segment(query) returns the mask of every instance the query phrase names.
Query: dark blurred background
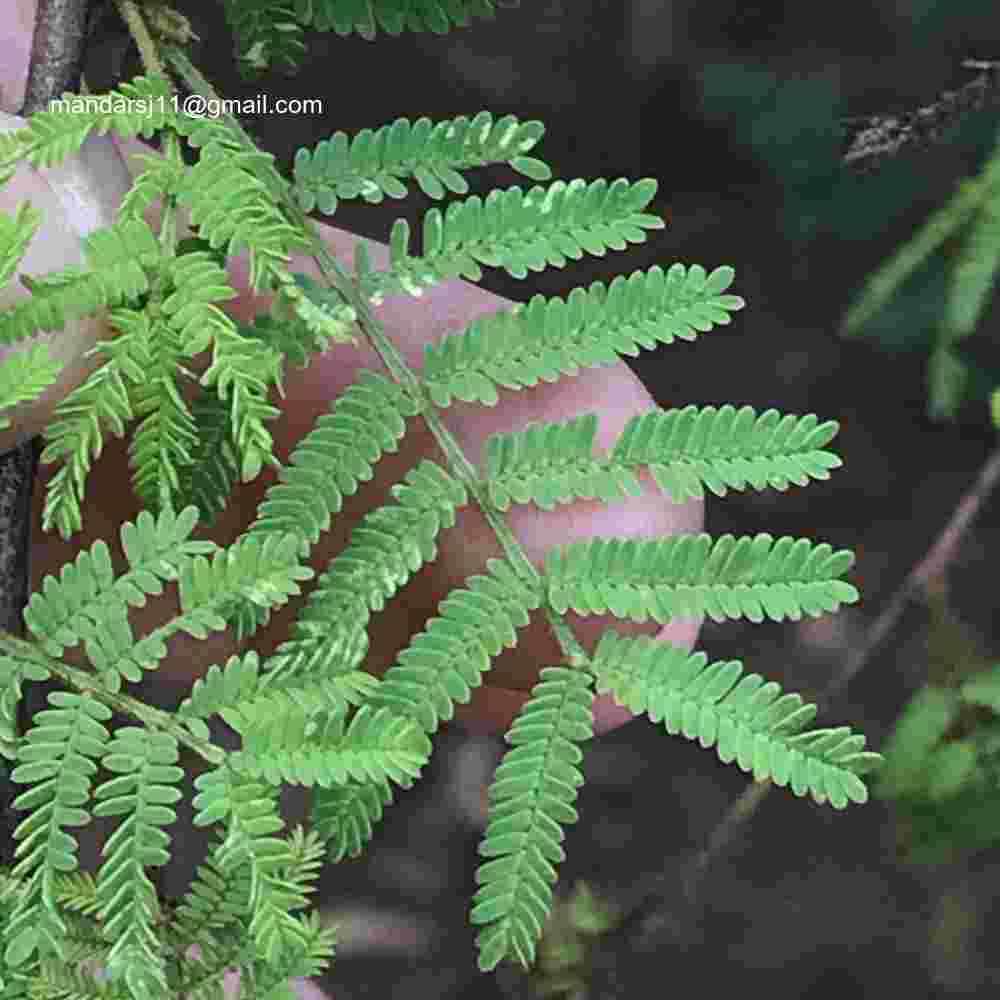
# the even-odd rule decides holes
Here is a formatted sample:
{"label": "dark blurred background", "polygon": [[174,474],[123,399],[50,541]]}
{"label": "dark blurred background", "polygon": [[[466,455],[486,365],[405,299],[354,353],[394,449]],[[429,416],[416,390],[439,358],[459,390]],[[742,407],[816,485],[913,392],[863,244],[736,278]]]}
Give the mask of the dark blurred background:
{"label": "dark blurred background", "polygon": [[[970,115],[932,151],[901,156],[870,178],[852,176],[839,165],[841,117],[914,108],[969,80],[963,58],[1000,58],[1000,11],[995,2],[793,2],[536,0],[445,36],[310,37],[308,59],[297,78],[239,79],[218,2],[177,2],[202,38],[195,57],[225,96],[322,97],[325,115],[248,118],[252,134],[286,166],[301,145],[405,117],[512,113],[549,127],[538,151],[562,178],[656,177],[661,185],[653,210],[673,221],[642,246],[516,281],[491,269],[481,284],[520,301],[674,261],[736,267],[734,291],[749,301],[732,326],[630,361],[660,405],[743,403],[835,419],[843,426],[835,447],[846,463],[829,482],[787,492],[746,493],[708,502],[708,531],[804,535],[856,550],[861,603],[832,617],[793,625],[706,624],[702,644],[712,658],[735,658],[807,697],[818,694],[937,535],[994,443],[986,405],[973,401],[949,424],[925,418],[925,354],[943,284],[934,265],[924,269],[876,322],[873,338],[844,341],[836,329],[861,280],[984,162],[1000,120],[995,112]],[[677,982],[711,995],[736,987],[777,997],[804,997],[839,988],[857,997],[895,992],[935,997],[993,994],[1000,984],[999,855],[994,851],[935,868],[909,868],[896,860],[893,810],[879,801],[837,813],[777,790],[707,874],[699,910],[668,912],[649,947],[636,954],[608,952],[596,959],[593,996],[657,997]],[[523,985],[478,975],[467,914],[483,821],[481,793],[503,745],[448,728],[424,779],[389,811],[364,858],[329,868],[323,880],[323,910],[342,925],[339,958],[324,984],[337,1000],[408,995],[476,999],[515,994]],[[587,752],[579,822],[569,833],[562,887],[585,877],[601,895],[628,907],[660,871],[672,880],[748,782],[736,768],[640,719],[593,743]],[[902,705],[924,677],[926,615],[912,608],[820,723],[852,724],[880,746]],[[990,502],[974,526],[950,575],[956,609],[987,650],[1000,655],[991,562],[998,548],[998,504]],[[333,223],[384,242],[399,215],[415,222],[433,203],[418,192],[404,202],[342,203]],[[109,34],[92,54],[88,78],[130,63],[122,41]],[[469,175],[474,194],[529,181],[504,168]],[[976,335],[989,341],[997,319],[992,306]]]}

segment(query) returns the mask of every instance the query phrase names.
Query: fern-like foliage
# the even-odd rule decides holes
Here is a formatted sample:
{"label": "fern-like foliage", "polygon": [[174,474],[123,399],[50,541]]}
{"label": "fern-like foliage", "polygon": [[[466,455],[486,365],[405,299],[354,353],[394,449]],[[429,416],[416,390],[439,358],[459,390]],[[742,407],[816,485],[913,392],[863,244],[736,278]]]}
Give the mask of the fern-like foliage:
{"label": "fern-like foliage", "polygon": [[867,788],[859,777],[879,762],[879,755],[864,751],[865,738],[846,727],[801,732],[817,713],[816,705],[806,704],[798,694],[783,694],[777,682],[767,682],[758,674],[745,674],[739,661],[708,662],[708,656],[645,637],[622,637],[611,631],[604,633],[592,660],[599,693],[613,692],[615,700],[637,713],[646,713],[654,723],[662,722],[669,733],[698,741],[705,749],[714,747],[722,763],[735,763],[759,781],[768,779],[800,796],[809,794],[819,803],[828,802],[840,810],[852,802],[867,802]]}
{"label": "fern-like foliage", "polygon": [[493,969],[503,957],[512,953],[527,967],[533,962],[536,944],[552,905],[552,887],[557,877],[555,866],[564,859],[562,827],[579,819],[573,804],[583,779],[579,766],[584,756],[578,745],[593,735],[593,693],[590,677],[583,671],[552,667],[541,669],[540,680],[506,736],[511,746],[496,772],[490,791],[490,818],[479,853],[490,860],[479,867],[475,878],[480,887],[474,898],[471,922],[487,926],[479,933],[480,969]]}
{"label": "fern-like foliage", "polygon": [[274,710],[274,699],[267,699],[258,705],[258,714],[244,713],[236,724],[233,712],[228,717],[243,737],[243,749],[231,759],[232,766],[254,777],[266,777],[270,784],[288,783],[327,787],[358,782],[389,780],[409,784],[429,757],[430,741],[411,721],[389,712],[373,712],[368,705],[362,706],[345,729],[344,714],[337,712],[311,713],[293,704],[278,714]]}
{"label": "fern-like foliage", "polygon": [[155,888],[146,874],[146,868],[162,867],[169,859],[169,836],[163,828],[177,821],[172,806],[183,794],[174,786],[185,774],[177,764],[179,757],[177,741],[168,733],[148,734],[142,727],[122,727],[109,744],[101,764],[117,776],[96,788],[95,816],[128,816],[103,846],[104,861],[96,881],[105,937],[114,944],[108,956],[108,969],[113,978],[122,977],[135,995],[145,990],[150,995],[167,994],[166,974],[153,924],[159,910]]}
{"label": "fern-like foliage", "polygon": [[571,608],[582,615],[610,613],[632,621],[665,623],[678,618],[697,618],[706,614],[717,622],[744,617],[754,622],[800,620],[804,613],[813,617],[837,610],[842,603],[855,603],[859,595],[852,585],[839,579],[853,564],[853,554],[846,550],[835,552],[830,545],[786,536],[776,540],[767,533],[737,538],[727,534],[716,539],[706,534],[684,534],[661,539],[601,538],[552,547],[545,562],[548,599],[560,614]]}
{"label": "fern-like foliage", "polygon": [[192,224],[198,227],[199,234],[214,248],[223,248],[229,256],[249,249],[251,257],[251,285],[256,290],[264,288],[266,280],[282,279],[290,253],[308,246],[302,234],[288,224],[267,194],[265,186],[253,168],[254,155],[250,154],[235,154],[220,143],[212,142],[201,148],[198,162],[189,172],[179,194],[179,202],[190,209]]}
{"label": "fern-like foliage", "polygon": [[40,330],[63,330],[67,319],[92,314],[103,308],[119,305],[148,291],[149,283],[145,268],[155,265],[161,255],[154,234],[144,222],[136,219],[92,232],[83,242],[83,248],[90,270],[68,269],[40,278],[22,277],[22,281],[34,294],[0,314],[0,343],[9,344],[32,335]]}
{"label": "fern-like foliage", "polygon": [[603,257],[609,248],[623,251],[629,243],[644,243],[647,230],[663,228],[662,218],[642,212],[655,195],[656,181],[641,181],[631,184],[622,177],[612,183],[600,178],[588,184],[582,180],[553,182],[547,189],[537,185],[526,193],[516,186],[502,191],[492,191],[484,200],[477,196],[451,203],[444,214],[437,208],[430,209],[422,219],[422,253],[418,258],[410,253],[410,226],[405,219],[396,220],[390,236],[390,272],[403,283],[411,282],[415,290],[421,285],[456,277],[477,281],[482,277],[481,265],[503,267],[513,278],[525,278],[529,271],[543,271],[547,266],[564,267],[569,259],[580,260],[585,253]]}
{"label": "fern-like foliage", "polygon": [[88,822],[88,813],[80,807],[87,803],[92,793],[92,779],[97,769],[95,760],[105,753],[110,737],[105,724],[112,716],[107,706],[75,693],[55,691],[47,697],[52,708],[39,714],[18,750],[18,764],[11,774],[12,781],[32,786],[15,799],[15,808],[31,811],[31,815],[16,828],[14,835],[19,842],[14,856],[20,859],[10,874],[27,885],[7,921],[5,963],[16,967],[37,951],[42,958],[57,955],[68,930],[55,902],[53,879],[56,873],[77,871],[76,842],[66,829]]}
{"label": "fern-like foliage", "polygon": [[306,52],[303,23],[297,17],[290,0],[225,0],[224,9],[227,22],[232,32],[239,67],[243,75],[250,78],[270,68],[290,74],[298,69]]}
{"label": "fern-like foliage", "polygon": [[[468,502],[464,487],[431,461],[424,461],[412,470],[403,482],[391,488],[398,503],[375,509],[354,530],[345,551],[333,559],[318,581],[292,630],[291,639],[282,644],[268,662],[267,682],[273,685],[276,680],[333,677],[340,684],[353,675],[368,647],[367,629],[372,612],[380,611],[423,565],[433,562],[437,555],[436,539],[443,529],[454,527],[457,510]],[[339,623],[331,629],[330,620]]]}
{"label": "fern-like foliage", "polygon": [[425,347],[423,376],[432,399],[437,406],[448,407],[454,399],[493,406],[499,401],[498,387],[518,389],[556,380],[563,374],[575,374],[582,368],[616,363],[621,355],[638,356],[639,348],[695,339],[699,333],[731,322],[731,312],[744,307],[741,297],[722,294],[733,280],[733,268],[720,266],[709,275],[699,264],[688,268],[676,262],[665,273],[660,267],[615,278],[609,287],[595,281],[587,290],[575,288],[566,299],[534,296],[527,305],[482,316],[464,330]]}
{"label": "fern-like foliage", "polygon": [[475,18],[493,18],[497,6],[514,6],[518,0],[225,0],[224,8],[228,23],[233,33],[238,64],[244,77],[252,78],[271,69],[292,75],[300,68],[305,52],[304,29],[335,31],[340,37],[356,33],[367,40],[374,39],[379,29],[391,35],[400,35],[404,30],[446,33],[454,27],[465,27]]}
{"label": "fern-like foliage", "polygon": [[[475,575],[468,580],[468,587],[454,591],[439,606],[440,615],[431,619],[427,625],[399,655],[365,703],[379,709],[387,709],[416,721],[426,733],[433,734],[443,721],[452,719],[455,703],[467,704],[494,659],[504,647],[513,647],[517,641],[517,630],[529,624],[529,613],[540,606],[539,594],[504,561],[494,559],[487,562],[489,575]],[[391,800],[391,790],[384,781],[354,789],[342,788],[318,790],[314,800],[313,823],[334,845],[335,856],[355,855],[363,848],[384,808]]]}
{"label": "fern-like foliage", "polygon": [[[513,502],[551,507],[583,498],[612,502],[640,492],[642,469],[672,502],[822,481],[840,461],[829,449],[836,423],[730,405],[651,411],[631,419],[607,454],[595,455],[595,413],[493,435],[477,471],[439,416],[454,400],[496,406],[502,390],[518,391],[726,326],[744,301],[729,290],[734,270],[673,263],[485,316],[425,347],[423,372],[413,373],[372,318],[369,305],[493,266],[517,278],[644,241],[664,220],[648,211],[656,181],[569,180],[460,198],[424,214],[419,253],[404,219],[392,226],[388,269],[375,271],[362,242],[348,278],[320,244],[305,212],[334,212],[341,198],[403,198],[409,177],[432,199],[469,193],[464,170],[501,162],[536,181],[550,181],[548,165],[531,155],[544,127],[509,115],[396,122],[352,137],[339,133],[296,155],[290,178],[226,115],[195,120],[179,111],[170,80],[157,74],[123,85],[113,96],[134,104],[47,110],[0,139],[0,181],[23,159],[43,169],[76,152],[88,134],[161,135],[161,155],[147,155],[115,222],[84,241],[85,267],[21,279],[31,295],[0,313],[0,343],[19,346],[0,369],[0,411],[36,397],[56,374],[48,355],[19,341],[91,314],[110,322],[94,372],[58,406],[42,461],[60,461],[45,498],[44,529],[78,530],[87,476],[108,431],[130,437],[131,484],[146,510],[121,529],[122,570],[101,540],[44,582],[25,609],[26,641],[0,634],[0,750],[22,786],[15,866],[0,874],[0,996],[218,999],[223,970],[240,967],[248,996],[287,998],[289,976],[317,975],[332,956],[334,937],[307,908],[322,861],[361,853],[398,787],[412,786],[430,756],[433,735],[482,684],[495,659],[537,615],[550,623],[564,658],[545,668],[506,738],[511,745],[494,781],[472,915],[484,970],[509,957],[530,964],[551,905],[566,824],[572,823],[595,694],[604,693],[753,774],[839,808],[867,797],[860,776],[878,761],[846,727],[804,730],[816,710],[757,675],[662,643],[607,634],[588,655],[562,615],[608,613],[637,622],[700,618],[786,621],[831,612],[859,597],[844,577],[854,557],[808,539],[690,535],[660,539],[602,538],[554,547],[536,568],[502,522]],[[225,4],[244,69],[293,69],[302,54],[303,28],[359,34],[448,29],[495,13],[491,0],[256,0]],[[439,553],[440,539],[470,502],[481,507],[505,553],[453,590],[378,680],[365,662],[377,616]],[[287,639],[266,659],[250,649],[208,669],[173,713],[149,707],[130,689],[163,661],[173,634],[203,639],[227,628],[245,640],[316,576]],[[303,366],[332,343],[355,344],[358,332],[376,348],[389,374],[362,370],[280,464],[268,428],[287,363]],[[385,455],[399,450],[412,418],[419,416],[441,445],[441,455],[414,462],[383,503],[358,521],[342,550],[315,573],[303,561]],[[184,747],[206,762],[195,781],[195,822],[215,835],[189,889],[178,902],[160,898],[151,876],[168,858]],[[195,537],[267,463],[279,471],[248,528],[228,549]],[[273,296],[267,311],[238,324],[222,308],[234,297],[226,262],[248,252],[252,291]],[[40,220],[25,206],[0,219],[0,275],[9,280]],[[98,815],[118,818],[96,877],[80,874],[73,830]],[[286,831],[278,803],[283,784],[306,785],[312,794],[312,832]],[[135,637],[128,612],[170,588],[177,602],[166,623]],[[57,682],[23,735],[17,721],[25,683]],[[209,87],[175,48],[164,57],[200,93]],[[323,280],[290,271],[291,255],[316,252]],[[66,663],[66,651],[83,643],[84,667]],[[196,379],[193,358],[208,351],[208,368]],[[193,234],[177,240],[184,208]],[[157,110],[137,117],[140,96]]]}
{"label": "fern-like foliage", "polygon": [[197,508],[200,522],[209,526],[224,509],[240,476],[239,457],[230,422],[230,407],[226,400],[211,392],[202,391],[189,408],[193,424],[194,440],[190,448],[190,462],[182,466],[177,476],[178,494],[184,507],[193,505]]}
{"label": "fern-like foliage", "polygon": [[[321,416],[313,429],[300,441],[287,466],[280,470],[280,482],[269,489],[249,532],[257,536],[294,531],[300,534],[303,558],[329,524],[331,516],[340,510],[345,496],[355,494],[361,482],[369,481],[374,475],[373,464],[387,452],[395,452],[405,432],[407,418],[419,412],[419,403],[397,384],[373,372],[362,371],[355,382],[332,404],[330,413]],[[266,609],[245,605],[234,610],[235,629],[241,638],[250,634],[267,621]]]}
{"label": "fern-like foliage", "polygon": [[38,167],[55,166],[79,151],[86,139],[92,134],[101,135],[111,132],[127,138],[141,137],[149,139],[175,120],[172,84],[165,76],[147,75],[121,84],[118,89],[102,95],[84,95],[66,94],[50,108],[33,114],[22,129],[6,134],[0,148],[0,176],[5,184],[10,166],[23,159]]}
{"label": "fern-like foliage", "polygon": [[540,606],[541,596],[531,585],[522,580],[506,561],[492,559],[487,562],[488,575],[474,575],[468,579],[466,588],[453,591],[439,606],[440,616],[431,619],[426,627],[398,657],[398,662],[387,670],[370,703],[380,707],[389,707],[418,721],[427,733],[433,734],[442,722],[452,718],[454,702],[465,704],[470,700],[472,689],[480,686],[491,661],[503,648],[516,646],[517,630],[529,624],[529,612]]}
{"label": "fern-like foliage", "polygon": [[41,212],[32,206],[30,202],[23,202],[18,207],[13,218],[5,213],[0,213],[0,286],[6,286],[13,276],[42,220]]}
{"label": "fern-like foliage", "polygon": [[391,35],[398,35],[404,30],[446,33],[454,27],[467,27],[474,18],[494,18],[496,7],[517,5],[511,0],[294,0],[296,15],[303,24],[324,31],[332,30],[343,36],[355,32],[367,39],[373,39],[378,28]]}
{"label": "fern-like foliage", "polygon": [[300,893],[286,884],[281,877],[291,858],[287,840],[271,835],[283,829],[284,824],[278,812],[275,789],[225,767],[200,775],[195,783],[200,792],[194,799],[195,808],[200,809],[194,820],[200,826],[229,816],[229,834],[212,855],[223,876],[232,877],[240,866],[249,864],[251,875],[248,909],[250,918],[249,930],[265,959],[275,961],[284,950],[301,945],[300,925],[290,911]]}
{"label": "fern-like foliage", "polygon": [[101,540],[61,569],[60,580],[47,576],[41,591],[33,594],[24,613],[25,626],[41,648],[54,657],[83,640],[93,661],[108,665],[102,679],[114,690],[119,690],[122,677],[133,681],[140,680],[142,666],[151,667],[167,653],[162,635],[149,637],[133,647],[127,660],[106,655],[106,649],[132,645],[126,609],[145,606],[148,596],[162,594],[164,581],[175,581],[196,556],[219,552],[214,543],[189,538],[196,524],[196,512],[190,508],[177,517],[164,511],[156,521],[145,511],[140,514],[135,524],[128,522],[121,528],[121,541],[130,569],[115,579],[109,547]]}
{"label": "fern-like foliage", "polygon": [[486,165],[503,163],[535,180],[548,180],[552,171],[543,161],[523,155],[536,146],[544,133],[544,126],[538,121],[521,122],[511,114],[495,122],[489,112],[482,112],[470,119],[464,116],[435,123],[425,116],[413,123],[403,117],[377,130],[363,129],[350,142],[346,133],[338,131],[311,150],[300,148],[294,160],[294,193],[303,210],[309,212],[316,208],[325,215],[334,215],[339,200],[362,197],[369,203],[381,203],[386,195],[399,200],[409,193],[399,177],[412,177],[426,196],[436,199],[444,198],[447,191],[464,195],[470,189],[460,170]]}
{"label": "fern-like foliage", "polygon": [[759,416],[751,407],[686,407],[680,410],[654,410],[630,419],[609,456],[602,459],[592,454],[599,419],[593,413],[560,422],[530,424],[524,431],[496,434],[487,441],[485,486],[494,505],[504,511],[513,503],[533,502],[544,510],[579,498],[611,501],[641,494],[636,468],[646,464],[660,489],[674,502],[704,498],[703,483],[717,496],[725,496],[729,488],[787,489],[790,484],[806,485],[810,478],[825,480],[841,460],[821,447],[836,435],[837,425],[831,421],[820,426],[814,414],[799,418],[769,410]]}
{"label": "fern-like foliage", "polygon": [[37,399],[45,390],[55,382],[63,366],[62,362],[52,358],[47,345],[39,342],[17,355],[7,364],[0,368],[0,430],[11,426],[11,419],[2,416],[3,410]]}

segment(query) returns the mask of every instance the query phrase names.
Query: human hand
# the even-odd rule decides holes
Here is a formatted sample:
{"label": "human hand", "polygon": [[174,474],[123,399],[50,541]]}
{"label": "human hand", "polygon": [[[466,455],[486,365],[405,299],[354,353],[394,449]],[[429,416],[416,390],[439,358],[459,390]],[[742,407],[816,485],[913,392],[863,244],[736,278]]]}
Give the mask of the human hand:
{"label": "human hand", "polygon": [[[595,410],[600,416],[599,445],[609,447],[630,417],[654,406],[647,392],[624,362],[518,392],[501,389],[501,402],[494,408],[458,403],[441,415],[473,461],[478,460],[489,434],[523,428],[529,421],[553,421]],[[614,505],[580,500],[548,512],[530,506],[511,509],[508,522],[533,562],[539,566],[551,545],[598,535],[658,536],[700,530],[704,516],[701,503],[673,505],[642,475],[648,491]],[[480,511],[471,507],[459,512],[457,526],[439,538],[439,560],[422,570],[378,617],[367,665],[378,674],[385,670],[449,592],[501,552]],[[39,588],[43,579],[96,540],[116,538],[122,521],[135,519],[142,506],[125,483],[130,477],[126,439],[109,438],[89,477],[83,509],[83,530],[68,540],[41,531],[41,514],[46,484],[59,467],[42,464],[34,493],[31,589]],[[421,300],[395,297],[373,311],[414,369],[421,367],[423,344],[460,329],[481,314],[512,306],[511,302],[456,279],[427,290]],[[508,727],[543,666],[561,662],[561,653],[540,612],[520,635],[516,649],[503,651],[468,705],[456,707],[456,717],[473,728],[502,732]],[[381,371],[381,364],[370,346],[335,345],[328,353],[314,358],[307,369],[288,368],[282,416],[271,426],[278,458],[286,462],[296,443],[363,366]],[[363,513],[390,499],[389,487],[422,457],[441,458],[423,422],[415,419],[399,453],[386,456],[377,466],[375,479],[347,501],[328,532],[313,549],[309,563],[317,572],[341,550]],[[228,631],[201,641],[180,633],[168,640],[169,654],[158,674],[186,685],[239,649]],[[209,533],[217,543],[228,545],[249,526],[268,486],[278,479],[269,467],[253,483],[240,487]],[[269,656],[287,636],[288,629],[306,598],[303,594],[272,614],[270,623],[247,642],[263,656]],[[603,616],[580,619],[570,613],[569,620],[586,647],[611,624],[620,632],[649,633],[652,629]],[[248,321],[264,304],[248,292],[246,260],[234,262],[230,273],[240,296],[228,305],[230,314]],[[137,634],[144,634],[179,613],[177,603],[164,599],[130,613]],[[595,702],[595,732],[602,733],[621,725],[632,715],[602,695]],[[14,22],[21,30],[6,40],[12,52],[26,56],[25,34],[36,0],[16,0]],[[342,263],[350,266],[356,237],[344,231],[321,225],[324,240]],[[660,638],[691,646],[699,623],[677,620],[657,631]],[[14,59],[5,60],[0,92],[16,106],[19,99]],[[59,208],[51,212],[35,242],[47,241]],[[376,267],[386,266],[388,251],[381,244],[372,255]],[[298,257],[291,267],[317,275],[311,262]],[[137,143],[118,143],[126,153],[146,149]]]}

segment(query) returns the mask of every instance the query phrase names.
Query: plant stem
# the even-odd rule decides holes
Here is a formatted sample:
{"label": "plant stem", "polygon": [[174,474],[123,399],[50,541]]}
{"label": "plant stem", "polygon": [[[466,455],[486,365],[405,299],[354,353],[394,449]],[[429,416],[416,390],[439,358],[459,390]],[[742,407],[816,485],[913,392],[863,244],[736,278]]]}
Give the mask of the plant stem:
{"label": "plant stem", "polygon": [[[32,490],[42,447],[41,435],[0,456],[0,628],[16,636],[24,635],[22,614],[29,596]],[[88,0],[38,0],[24,100],[20,113],[24,118],[46,109],[50,101],[78,85],[83,56]],[[17,707],[16,726],[18,733],[24,733],[33,714],[45,705],[45,688],[30,683],[25,689]]]}
{"label": "plant stem", "polygon": [[138,48],[143,67],[147,75],[166,75],[164,67],[159,55],[158,47],[149,30],[135,0],[116,0],[117,7],[131,34]]}
{"label": "plant stem", "polygon": [[[453,436],[444,425],[416,375],[411,371],[395,345],[372,315],[367,300],[362,296],[340,264],[329,251],[313,223],[289,195],[288,184],[273,168],[261,177],[274,196],[279,199],[291,221],[308,234],[312,242],[314,258],[322,273],[331,285],[356,312],[360,327],[394,378],[424,404],[422,415],[455,473],[475,499],[495,534],[508,559],[540,594],[543,590],[542,577],[531,562],[501,513],[491,505],[479,483],[476,471]],[[222,107],[220,96],[180,49],[172,47],[165,50],[166,56],[193,92],[205,98],[211,106]],[[589,658],[567,622],[545,601],[545,613],[568,663],[575,667],[589,667]],[[257,146],[234,117],[224,113],[221,118],[244,143],[248,151],[256,151]]]}
{"label": "plant stem", "polygon": [[7,656],[22,662],[34,664],[45,669],[62,682],[99,701],[116,712],[130,715],[151,729],[156,728],[170,733],[181,744],[190,748],[211,764],[221,766],[227,759],[228,751],[200,738],[190,732],[177,715],[160,710],[126,694],[112,691],[101,680],[98,675],[71,666],[56,658],[47,655],[37,644],[0,631],[0,657]]}
{"label": "plant stem", "polygon": [[79,82],[86,28],[87,0],[38,0],[25,97],[21,115],[25,117],[46,108],[50,101],[68,90],[77,89]]}
{"label": "plant stem", "polygon": [[941,140],[946,131],[965,113],[997,105],[1000,101],[1000,61],[965,60],[963,67],[980,71],[977,77],[956,91],[945,91],[931,104],[898,114],[851,117],[844,120],[845,140],[841,163],[858,174],[875,170],[885,161],[905,150],[910,151],[929,148]]}

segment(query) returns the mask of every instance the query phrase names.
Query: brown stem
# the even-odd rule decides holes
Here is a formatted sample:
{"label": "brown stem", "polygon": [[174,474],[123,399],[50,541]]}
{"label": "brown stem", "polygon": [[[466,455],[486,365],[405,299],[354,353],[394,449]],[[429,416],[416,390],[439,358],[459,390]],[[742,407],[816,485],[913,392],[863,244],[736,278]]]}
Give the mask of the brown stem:
{"label": "brown stem", "polygon": [[[40,439],[27,442],[0,456],[0,629],[19,635],[24,634],[21,617],[28,595],[28,554],[30,547],[30,514],[32,487],[37,467]],[[46,107],[50,101],[79,82],[88,0],[38,0],[36,19],[24,103],[20,114],[27,116]]]}
{"label": "brown stem", "polygon": [[[0,456],[0,629],[21,637],[24,633],[22,615],[28,596],[31,498],[42,442],[40,435]],[[82,61],[88,0],[38,0],[36,18],[22,116],[28,116],[47,107],[52,99],[78,86]],[[27,688],[18,708],[19,727],[22,733],[37,704],[37,693],[33,684]],[[14,843],[4,838],[5,845]]]}
{"label": "brown stem", "polygon": [[932,103],[914,110],[890,115],[886,114],[849,118],[844,121],[846,132],[842,162],[844,166],[858,173],[872,172],[882,165],[884,161],[904,151],[924,150],[939,142],[947,129],[966,113],[1000,104],[1000,61],[965,60],[962,67],[980,71],[975,78],[956,91],[945,91]]}
{"label": "brown stem", "polygon": [[37,10],[24,104],[21,113],[25,117],[46,107],[52,99],[58,97],[65,91],[78,89],[85,37],[88,0],[38,0]]}
{"label": "brown stem", "polygon": [[152,36],[140,10],[134,0],[116,0],[118,9],[139,51],[145,74],[166,76],[166,72],[159,55],[156,43]]}

